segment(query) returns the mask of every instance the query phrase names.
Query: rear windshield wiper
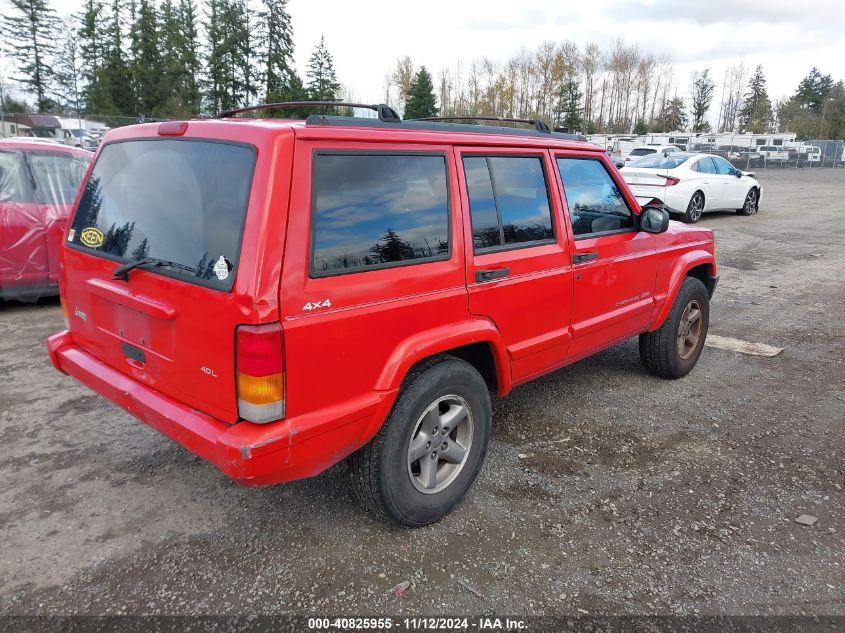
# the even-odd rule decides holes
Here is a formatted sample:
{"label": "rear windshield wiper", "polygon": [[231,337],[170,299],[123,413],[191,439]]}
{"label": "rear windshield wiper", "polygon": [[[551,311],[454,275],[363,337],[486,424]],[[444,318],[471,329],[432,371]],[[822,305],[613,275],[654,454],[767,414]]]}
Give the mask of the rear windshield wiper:
{"label": "rear windshield wiper", "polygon": [[144,258],[129,262],[118,267],[113,272],[113,279],[128,280],[128,275],[130,271],[142,266],[148,265],[172,268],[193,273],[197,272],[196,268],[168,260],[161,259],[153,257],[146,257]]}

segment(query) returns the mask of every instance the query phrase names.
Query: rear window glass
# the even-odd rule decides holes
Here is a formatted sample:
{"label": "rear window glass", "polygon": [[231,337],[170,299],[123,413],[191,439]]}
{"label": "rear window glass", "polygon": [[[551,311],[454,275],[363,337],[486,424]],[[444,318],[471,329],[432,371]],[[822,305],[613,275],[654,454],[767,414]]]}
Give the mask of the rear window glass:
{"label": "rear window glass", "polygon": [[73,203],[80,185],[90,161],[90,157],[64,153],[48,152],[27,152],[26,155],[34,181],[36,198],[40,202],[51,204],[68,205]]}
{"label": "rear window glass", "polygon": [[126,262],[152,257],[171,261],[177,266],[147,267],[146,270],[226,291],[231,289],[237,264],[244,221],[255,161],[255,152],[251,147],[208,141],[180,140],[141,140],[109,144],[102,151],[85,186],[68,238],[75,246],[120,262]]}
{"label": "rear window glass", "polygon": [[631,156],[644,156],[650,154],[656,153],[656,150],[652,148],[634,148],[630,153]]}
{"label": "rear window glass", "polygon": [[630,162],[629,167],[651,168],[664,169],[672,169],[677,167],[686,161],[690,157],[670,154],[666,156],[662,153],[645,156]]}
{"label": "rear window glass", "polygon": [[313,176],[313,200],[311,269],[314,274],[336,274],[449,258],[449,198],[445,157],[441,155],[319,154],[314,157]]}

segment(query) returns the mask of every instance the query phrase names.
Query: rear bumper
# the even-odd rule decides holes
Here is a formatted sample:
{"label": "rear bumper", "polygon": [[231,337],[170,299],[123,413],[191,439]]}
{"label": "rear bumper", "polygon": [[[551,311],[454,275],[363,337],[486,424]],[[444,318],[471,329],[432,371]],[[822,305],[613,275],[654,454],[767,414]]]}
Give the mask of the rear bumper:
{"label": "rear bumper", "polygon": [[76,345],[69,330],[49,336],[47,343],[52,364],[60,371],[71,376],[192,452],[215,465],[227,476],[244,485],[258,486],[295,480],[316,475],[344,458],[365,444],[373,436],[388,413],[396,392],[374,392],[364,397],[311,414],[283,421],[261,425],[245,422],[230,425],[178,402],[115,370]]}

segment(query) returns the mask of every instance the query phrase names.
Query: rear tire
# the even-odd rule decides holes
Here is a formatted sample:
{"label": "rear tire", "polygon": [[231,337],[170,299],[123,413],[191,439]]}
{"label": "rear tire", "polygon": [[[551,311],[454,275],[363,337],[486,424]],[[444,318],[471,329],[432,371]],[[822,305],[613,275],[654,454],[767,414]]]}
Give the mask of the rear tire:
{"label": "rear tire", "polygon": [[736,213],[740,215],[748,216],[752,215],[758,211],[758,203],[759,203],[757,191],[756,187],[752,187],[747,194],[743,207],[736,210]]}
{"label": "rear tire", "polygon": [[639,338],[639,348],[641,361],[650,373],[664,378],[675,379],[683,377],[690,372],[697,362],[703,348],[709,325],[709,297],[706,287],[699,279],[692,277],[685,277],[668,316],[662,326],[655,331],[641,334]]}
{"label": "rear tire", "polygon": [[489,442],[492,412],[488,387],[479,372],[467,362],[450,356],[437,356],[417,366],[406,378],[391,412],[381,429],[371,441],[349,458],[354,492],[360,501],[373,512],[408,527],[416,527],[435,522],[444,516],[460,501],[471,486],[480,470]]}
{"label": "rear tire", "polygon": [[691,198],[686,211],[681,218],[684,223],[693,224],[698,222],[703,214],[705,202],[704,194],[700,191],[696,191]]}

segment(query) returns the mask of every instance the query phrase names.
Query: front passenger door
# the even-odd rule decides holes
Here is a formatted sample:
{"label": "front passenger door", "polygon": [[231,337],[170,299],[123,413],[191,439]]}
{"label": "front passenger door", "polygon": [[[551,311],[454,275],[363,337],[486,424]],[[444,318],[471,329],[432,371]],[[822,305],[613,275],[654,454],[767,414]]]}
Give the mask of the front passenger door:
{"label": "front passenger door", "polygon": [[573,336],[566,362],[573,361],[646,330],[651,320],[653,309],[653,294],[657,268],[654,236],[638,229],[638,220],[632,210],[632,202],[626,199],[620,186],[611,175],[605,163],[598,158],[586,155],[556,155],[556,162],[568,209],[568,216],[572,232],[572,260],[574,276],[574,292],[571,331]]}
{"label": "front passenger door", "polygon": [[724,209],[734,209],[741,208],[746,194],[745,185],[737,174],[741,172],[737,169],[726,160],[720,157],[714,157],[714,161],[720,178],[723,182],[723,192],[720,204],[717,208]]}

